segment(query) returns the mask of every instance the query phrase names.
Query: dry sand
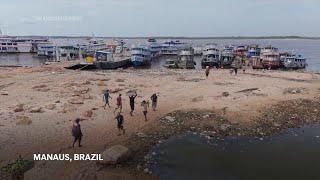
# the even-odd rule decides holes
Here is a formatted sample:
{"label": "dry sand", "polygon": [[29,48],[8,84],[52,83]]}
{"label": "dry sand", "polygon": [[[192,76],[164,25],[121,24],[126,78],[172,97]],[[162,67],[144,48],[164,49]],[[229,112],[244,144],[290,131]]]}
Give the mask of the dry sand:
{"label": "dry sand", "polygon": [[[121,142],[145,128],[154,125],[155,121],[166,114],[176,110],[201,109],[220,111],[232,122],[249,124],[257,119],[265,107],[281,101],[301,98],[306,99],[312,99],[320,95],[320,75],[306,72],[292,72],[247,70],[246,74],[241,73],[237,76],[231,75],[228,70],[212,70],[207,80],[204,75],[204,71],[194,70],[135,70],[131,69],[108,71],[77,71],[67,70],[62,67],[67,64],[54,64],[35,68],[0,68],[0,165],[3,165],[21,155],[30,159],[34,153],[100,153],[110,144]],[[87,162],[39,162],[34,169],[26,173],[26,179],[37,179],[43,177],[52,177],[49,179],[68,179],[75,176],[75,168],[80,169],[86,167]],[[117,136],[117,130],[113,112],[115,105],[116,97],[119,93],[123,93],[123,112],[125,119],[125,126],[127,134],[123,136]],[[81,124],[84,135],[82,148],[71,149],[72,140],[71,131],[72,121],[78,117],[84,118]],[[150,107],[149,114],[149,121],[144,121],[140,102],[144,99],[148,101],[153,93],[159,93],[158,111],[153,112]],[[133,118],[129,114],[129,98],[125,95],[128,90],[137,90],[136,107]],[[111,89],[111,108],[103,109],[102,92],[106,89]],[[87,179],[82,173],[82,178]],[[92,117],[88,117],[92,113]]]}

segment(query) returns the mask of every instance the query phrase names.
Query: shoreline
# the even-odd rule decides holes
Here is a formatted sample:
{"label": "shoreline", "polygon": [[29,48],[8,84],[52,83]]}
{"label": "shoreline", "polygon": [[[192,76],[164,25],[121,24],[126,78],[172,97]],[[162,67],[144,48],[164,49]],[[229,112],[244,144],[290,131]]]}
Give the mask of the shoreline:
{"label": "shoreline", "polygon": [[[150,147],[178,132],[197,131],[198,125],[200,134],[206,130],[205,136],[220,134],[225,135],[251,135],[264,136],[279,132],[277,128],[281,129],[319,121],[312,119],[306,121],[298,121],[295,111],[287,112],[294,115],[294,119],[288,119],[292,124],[282,121],[278,122],[277,119],[285,119],[287,114],[281,114],[281,110],[288,106],[308,113],[301,118],[307,120],[309,114],[319,116],[319,110],[311,112],[298,108],[307,106],[319,108],[320,78],[319,74],[304,72],[260,71],[252,70],[238,76],[230,76],[228,70],[213,70],[207,80],[204,76],[204,72],[200,70],[144,70],[122,69],[111,71],[72,71],[64,69],[65,63],[52,63],[54,64],[32,68],[10,68],[0,69],[0,76],[3,80],[0,85],[0,97],[3,101],[0,106],[0,127],[2,136],[0,152],[8,152],[5,156],[0,157],[0,164],[12,159],[18,154],[28,157],[33,153],[100,153],[112,145],[121,144],[130,148],[133,152],[132,160],[119,165],[115,168],[98,167],[94,162],[37,162],[34,168],[26,173],[27,179],[33,179],[49,176],[56,178],[65,179],[76,178],[83,175],[90,177],[97,174],[102,177],[110,177],[116,172],[124,175],[140,173],[135,171],[138,164],[144,165],[142,160]],[[116,96],[120,93],[124,94],[128,91],[134,89],[138,91],[136,110],[133,118],[128,115],[129,110],[128,99],[124,96],[124,105],[125,127],[128,133],[124,136],[118,136],[115,121],[112,113],[113,109],[102,109],[102,91],[107,88],[111,90],[111,104],[113,108]],[[83,118],[81,125],[85,135],[83,141],[84,147],[72,149],[69,145],[72,141],[70,130],[73,121],[77,117]],[[150,109],[148,116],[149,121],[145,122],[139,104],[144,99],[149,99],[153,92],[159,92],[159,108],[154,112]],[[279,113],[271,113],[279,116],[264,115],[268,110]],[[15,113],[18,104],[23,104],[23,108]],[[273,117],[277,123],[270,121]],[[258,128],[260,132],[252,131]]]}

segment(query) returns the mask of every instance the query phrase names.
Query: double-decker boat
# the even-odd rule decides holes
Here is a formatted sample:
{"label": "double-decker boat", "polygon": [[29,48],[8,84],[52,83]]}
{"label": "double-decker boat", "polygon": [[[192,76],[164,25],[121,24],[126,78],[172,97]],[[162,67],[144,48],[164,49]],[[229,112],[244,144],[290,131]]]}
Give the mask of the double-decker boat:
{"label": "double-decker boat", "polygon": [[219,58],[219,51],[216,44],[210,43],[212,44],[208,44],[204,47],[203,52],[201,64],[202,68],[205,68],[207,66],[211,67],[215,67],[219,68],[220,67]]}
{"label": "double-decker boat", "polygon": [[136,67],[147,66],[151,64],[151,52],[147,46],[144,46],[140,45],[138,46],[134,46],[131,50],[131,61],[133,66]]}
{"label": "double-decker boat", "polygon": [[233,62],[235,58],[234,51],[234,47],[232,46],[226,46],[221,52],[220,59],[220,63],[223,68],[229,68],[231,67]]}
{"label": "double-decker boat", "polygon": [[194,49],[191,47],[187,47],[187,46],[179,50],[177,63],[176,63],[178,68],[189,69],[193,69],[195,68],[194,53]]}
{"label": "double-decker boat", "polygon": [[306,59],[307,58],[304,58],[300,55],[293,54],[286,52],[280,54],[280,62],[283,68],[290,69],[302,69],[306,67],[307,66]]}
{"label": "double-decker boat", "polygon": [[151,52],[151,56],[152,58],[156,58],[160,56],[162,48],[161,44],[157,43],[156,39],[150,38],[147,43],[148,47],[149,48]]}
{"label": "double-decker boat", "polygon": [[22,39],[15,37],[10,36],[6,36],[0,35],[0,53],[28,53],[32,52],[32,41],[29,39]]}
{"label": "double-decker boat", "polygon": [[179,50],[185,46],[185,44],[177,40],[175,41],[170,40],[172,41],[167,41],[162,44],[161,45],[161,55],[168,56],[175,56],[179,54]]}
{"label": "double-decker boat", "polygon": [[279,68],[281,64],[280,63],[280,55],[277,48],[271,46],[267,46],[267,47],[261,49],[260,57],[262,64],[263,67],[269,69],[274,69]]}
{"label": "double-decker boat", "polygon": [[259,57],[260,56],[261,48],[260,49],[259,45],[250,45],[248,48],[247,54],[247,58],[255,57]]}

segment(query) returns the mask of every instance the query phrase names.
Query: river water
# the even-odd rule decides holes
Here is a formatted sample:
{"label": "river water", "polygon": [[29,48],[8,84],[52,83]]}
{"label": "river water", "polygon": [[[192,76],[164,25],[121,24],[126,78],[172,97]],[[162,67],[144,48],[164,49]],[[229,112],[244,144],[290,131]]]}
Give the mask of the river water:
{"label": "river water", "polygon": [[[216,43],[221,48],[226,45],[239,45],[258,44],[262,46],[272,45],[279,48],[280,51],[286,51],[298,53],[302,55],[307,58],[307,62],[309,66],[307,67],[307,71],[320,72],[320,40],[296,39],[191,39],[193,40],[185,39],[180,39],[181,42],[191,43],[195,45],[204,45],[208,43]],[[0,54],[0,65],[12,65],[33,66],[37,66],[43,64],[47,59],[37,57],[36,54],[27,54]],[[59,45],[66,44],[74,44],[81,43],[86,40],[82,38],[56,38],[50,40]],[[125,39],[129,47],[134,44],[142,44],[146,43],[146,39]],[[160,58],[160,59],[153,61],[151,68],[162,68],[162,66],[165,62],[166,58]],[[197,68],[200,68],[200,58],[196,58]],[[105,38],[104,40],[111,42],[113,40]],[[159,40],[159,42],[166,41],[164,40]]]}
{"label": "river water", "polygon": [[156,164],[152,166],[152,173],[161,180],[192,180],[196,179],[207,180],[217,179],[222,180],[285,180],[320,179],[320,158],[319,154],[320,150],[320,125],[316,125],[300,128],[287,130],[281,134],[261,139],[244,137],[229,137],[223,140],[214,139],[209,142],[204,138],[193,134],[189,134],[179,137],[173,137],[152,151],[156,152],[155,160]]}

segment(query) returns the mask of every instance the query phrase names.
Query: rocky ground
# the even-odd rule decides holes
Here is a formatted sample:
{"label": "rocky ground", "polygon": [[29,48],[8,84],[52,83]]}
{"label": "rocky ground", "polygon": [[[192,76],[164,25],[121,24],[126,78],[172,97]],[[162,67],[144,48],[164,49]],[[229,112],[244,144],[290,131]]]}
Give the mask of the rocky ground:
{"label": "rocky ground", "polygon": [[[318,122],[320,116],[319,112],[320,75],[306,72],[257,71],[249,70],[244,74],[237,76],[230,75],[228,70],[212,70],[208,80],[204,76],[204,72],[195,70],[135,70],[131,69],[110,71],[72,71],[64,69],[62,64],[54,64],[46,66],[33,68],[0,68],[0,135],[0,164],[5,164],[21,155],[29,159],[35,153],[101,153],[117,144],[127,148],[130,152],[129,159],[119,164],[110,166],[98,165],[94,162],[37,162],[34,168],[26,173],[26,179],[44,179],[49,176],[53,179],[94,179],[130,177],[142,179],[150,179],[148,167],[152,155],[149,151],[151,147],[160,143],[171,136],[185,133],[189,131],[200,134],[208,138],[230,136],[255,136],[259,138],[279,132],[283,129]],[[118,136],[113,111],[116,96],[121,92],[124,96],[124,107],[123,112],[125,119],[126,136]],[[72,141],[71,132],[72,121],[78,117],[82,119],[81,123],[84,134],[83,147],[74,149],[70,147]],[[159,106],[156,112],[149,110],[148,121],[144,120],[139,103],[143,100],[149,100],[152,93],[159,93]],[[136,110],[133,118],[129,114],[129,102],[125,94],[133,90],[137,91]],[[111,108],[103,109],[102,91],[109,88],[111,92]]]}

